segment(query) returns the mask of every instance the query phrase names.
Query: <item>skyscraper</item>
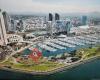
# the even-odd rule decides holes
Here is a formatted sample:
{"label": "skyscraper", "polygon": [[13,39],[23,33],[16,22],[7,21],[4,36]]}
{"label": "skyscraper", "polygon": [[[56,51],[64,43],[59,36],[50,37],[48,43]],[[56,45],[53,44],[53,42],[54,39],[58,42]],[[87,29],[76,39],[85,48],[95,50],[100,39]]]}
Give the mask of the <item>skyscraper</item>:
{"label": "skyscraper", "polygon": [[63,32],[68,33],[69,33],[71,26],[71,21],[63,20],[60,20],[56,21],[56,28],[57,34],[58,32],[65,33]]}
{"label": "skyscraper", "polygon": [[19,19],[20,29],[23,30],[23,22],[24,21],[20,20]]}
{"label": "skyscraper", "polygon": [[52,26],[53,20],[53,16],[50,12],[49,15],[49,19],[47,23],[47,33],[52,36]]}
{"label": "skyscraper", "polygon": [[86,25],[87,23],[87,16],[82,16],[82,25]]}
{"label": "skyscraper", "polygon": [[52,36],[52,23],[53,22],[49,21],[47,23],[47,33]]}
{"label": "skyscraper", "polygon": [[12,18],[11,22],[11,26],[10,31],[15,31],[16,29],[15,30],[14,20]]}
{"label": "skyscraper", "polygon": [[49,21],[53,21],[53,16],[50,12],[49,15]]}
{"label": "skyscraper", "polygon": [[4,19],[1,9],[0,12],[0,45],[6,45],[8,43],[6,34],[6,30],[4,20]]}
{"label": "skyscraper", "polygon": [[8,12],[3,11],[5,12],[2,12],[3,17],[4,21],[4,23],[7,33],[9,31],[10,25],[9,26],[10,22],[10,19],[7,13]]}
{"label": "skyscraper", "polygon": [[59,14],[57,13],[55,13],[55,20],[59,20],[60,18]]}
{"label": "skyscraper", "polygon": [[68,35],[70,31],[70,29],[72,26],[70,21],[67,21],[66,26],[66,30]]}

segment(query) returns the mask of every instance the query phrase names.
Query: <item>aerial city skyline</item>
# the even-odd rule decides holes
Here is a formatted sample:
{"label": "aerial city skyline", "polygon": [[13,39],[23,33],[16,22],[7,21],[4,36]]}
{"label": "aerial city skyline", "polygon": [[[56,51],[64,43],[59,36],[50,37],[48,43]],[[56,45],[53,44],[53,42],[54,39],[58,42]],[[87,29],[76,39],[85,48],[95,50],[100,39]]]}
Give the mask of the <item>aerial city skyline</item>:
{"label": "aerial city skyline", "polygon": [[25,78],[25,80],[63,80],[99,80],[100,78],[100,25],[100,0],[47,0],[0,0],[0,80],[5,79],[9,80],[14,79],[21,79]]}

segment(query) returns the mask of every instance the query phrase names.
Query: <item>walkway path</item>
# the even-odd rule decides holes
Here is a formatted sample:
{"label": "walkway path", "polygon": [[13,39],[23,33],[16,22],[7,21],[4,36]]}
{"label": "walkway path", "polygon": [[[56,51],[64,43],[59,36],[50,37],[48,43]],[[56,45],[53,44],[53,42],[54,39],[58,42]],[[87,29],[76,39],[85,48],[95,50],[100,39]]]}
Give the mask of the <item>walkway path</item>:
{"label": "walkway path", "polygon": [[11,57],[17,53],[22,51],[28,48],[32,45],[34,44],[31,44],[27,46],[20,49],[21,50],[16,51],[12,50],[13,52],[9,55],[8,55],[4,61],[0,62],[0,63],[4,63],[5,62]]}

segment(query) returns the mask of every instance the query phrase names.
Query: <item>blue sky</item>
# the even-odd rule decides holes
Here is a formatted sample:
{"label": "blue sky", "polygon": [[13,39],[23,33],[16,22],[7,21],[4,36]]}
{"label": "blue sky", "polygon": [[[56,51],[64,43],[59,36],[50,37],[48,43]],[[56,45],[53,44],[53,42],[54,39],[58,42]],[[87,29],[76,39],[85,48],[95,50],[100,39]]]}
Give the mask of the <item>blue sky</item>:
{"label": "blue sky", "polygon": [[0,0],[0,8],[1,8],[9,12],[60,12],[64,13],[73,12],[100,12],[100,0]]}
{"label": "blue sky", "polygon": [[100,0],[31,0],[34,2],[38,2],[42,3],[53,4],[57,3],[62,4],[79,4],[82,5],[80,4],[84,5],[83,4],[95,6],[93,5],[100,5]]}

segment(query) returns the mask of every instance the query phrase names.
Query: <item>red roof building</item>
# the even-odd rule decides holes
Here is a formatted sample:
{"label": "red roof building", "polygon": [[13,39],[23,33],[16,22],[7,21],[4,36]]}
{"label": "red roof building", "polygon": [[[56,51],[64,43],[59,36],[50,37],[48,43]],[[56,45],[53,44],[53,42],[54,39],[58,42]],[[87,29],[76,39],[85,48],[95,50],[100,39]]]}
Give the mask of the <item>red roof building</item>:
{"label": "red roof building", "polygon": [[43,53],[39,51],[38,48],[34,48],[32,52],[29,56],[29,58],[33,58],[31,59],[36,62],[41,58],[42,54]]}

